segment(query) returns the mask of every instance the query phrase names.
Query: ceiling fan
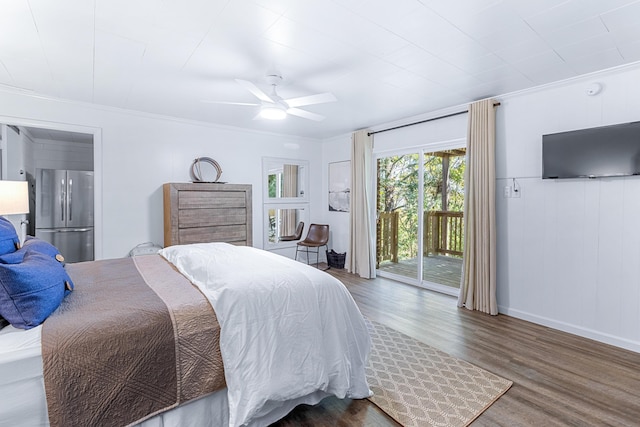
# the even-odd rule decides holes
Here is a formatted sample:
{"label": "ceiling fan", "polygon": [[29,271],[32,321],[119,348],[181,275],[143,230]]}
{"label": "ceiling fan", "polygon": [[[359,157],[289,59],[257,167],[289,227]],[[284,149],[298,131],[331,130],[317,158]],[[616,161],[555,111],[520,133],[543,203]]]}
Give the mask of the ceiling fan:
{"label": "ceiling fan", "polygon": [[248,103],[217,101],[202,101],[205,102],[232,105],[257,106],[261,108],[255,119],[261,118],[273,120],[280,120],[292,115],[316,121],[321,121],[325,119],[324,116],[298,108],[303,106],[338,101],[332,93],[327,92],[318,94],[294,98],[284,99],[277,94],[276,89],[278,85],[282,82],[282,76],[275,74],[270,74],[266,76],[267,83],[271,86],[271,93],[268,95],[253,83],[247,80],[235,79],[235,81],[259,99],[261,103]]}

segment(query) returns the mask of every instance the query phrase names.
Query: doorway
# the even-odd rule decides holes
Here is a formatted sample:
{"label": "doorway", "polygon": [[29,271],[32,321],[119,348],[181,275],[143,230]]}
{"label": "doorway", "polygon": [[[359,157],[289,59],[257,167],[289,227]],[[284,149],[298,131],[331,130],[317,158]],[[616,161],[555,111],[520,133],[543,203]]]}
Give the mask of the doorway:
{"label": "doorway", "polygon": [[[57,141],[71,141],[77,144],[86,145],[90,159],[92,168],[95,175],[93,186],[93,213],[94,217],[93,242],[93,255],[95,259],[101,259],[103,255],[102,244],[102,165],[101,156],[102,148],[101,129],[97,128],[60,123],[56,123],[11,117],[0,116],[3,130],[10,127],[17,130],[23,129],[25,134],[29,135],[31,142],[35,141],[39,144],[46,139],[53,146],[57,145]],[[44,157],[40,163],[34,158],[34,154],[29,147],[34,144],[22,144],[17,151],[19,154],[15,157],[8,155],[8,140],[4,139],[1,146],[3,152],[2,165],[2,179],[19,180],[29,180],[27,176],[18,176],[20,171],[29,172],[33,175],[37,168],[57,167],[42,164],[42,162],[54,162],[60,157],[55,153]],[[68,168],[86,169],[75,164]],[[77,163],[77,157],[73,156],[69,160]],[[35,231],[29,228],[28,233],[33,235]],[[34,212],[34,208],[30,205],[30,211]],[[35,225],[30,220],[30,226]],[[14,149],[14,143],[10,146]],[[53,151],[57,150],[54,146]]]}
{"label": "doorway", "polygon": [[412,152],[396,153],[382,153],[377,155],[377,222],[376,245],[378,274],[452,295],[457,295],[460,282],[464,239],[463,216],[464,194],[464,175],[466,164],[466,150],[463,140],[444,145],[423,147]]}

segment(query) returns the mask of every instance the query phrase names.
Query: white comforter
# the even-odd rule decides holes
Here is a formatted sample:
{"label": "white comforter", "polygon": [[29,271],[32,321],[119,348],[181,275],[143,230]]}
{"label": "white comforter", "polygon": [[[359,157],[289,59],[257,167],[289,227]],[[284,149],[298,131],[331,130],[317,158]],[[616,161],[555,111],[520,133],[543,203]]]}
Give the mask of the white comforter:
{"label": "white comforter", "polygon": [[342,283],[324,272],[284,257],[250,247],[238,247],[223,243],[209,243],[168,247],[159,253],[202,290],[211,302],[221,326],[220,346],[223,360],[228,391],[230,426],[247,425],[277,409],[286,401],[311,396],[306,402],[313,403],[330,394],[338,397],[363,398],[371,394],[365,378],[365,369],[371,345],[365,322],[353,299]]}

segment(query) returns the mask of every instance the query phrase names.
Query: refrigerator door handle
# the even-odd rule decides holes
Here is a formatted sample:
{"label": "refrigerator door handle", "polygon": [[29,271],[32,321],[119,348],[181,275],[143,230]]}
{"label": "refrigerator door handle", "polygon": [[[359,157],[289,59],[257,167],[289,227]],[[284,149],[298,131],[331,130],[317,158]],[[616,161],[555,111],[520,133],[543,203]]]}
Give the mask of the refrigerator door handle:
{"label": "refrigerator door handle", "polygon": [[61,178],[60,198],[61,217],[60,220],[64,222],[64,216],[65,204],[64,206],[65,198],[65,180]]}
{"label": "refrigerator door handle", "polygon": [[68,184],[68,193],[67,202],[68,220],[72,222],[72,209],[73,203],[72,205],[73,185],[73,179],[69,177]]}

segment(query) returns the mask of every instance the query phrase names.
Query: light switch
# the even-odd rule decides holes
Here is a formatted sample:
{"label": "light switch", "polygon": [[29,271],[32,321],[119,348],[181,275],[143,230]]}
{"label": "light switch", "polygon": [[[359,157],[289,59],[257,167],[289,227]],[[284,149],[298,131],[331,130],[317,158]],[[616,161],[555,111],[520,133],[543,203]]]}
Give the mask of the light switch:
{"label": "light switch", "polygon": [[512,197],[511,194],[512,189],[511,186],[505,186],[503,190],[503,198],[508,198]]}

